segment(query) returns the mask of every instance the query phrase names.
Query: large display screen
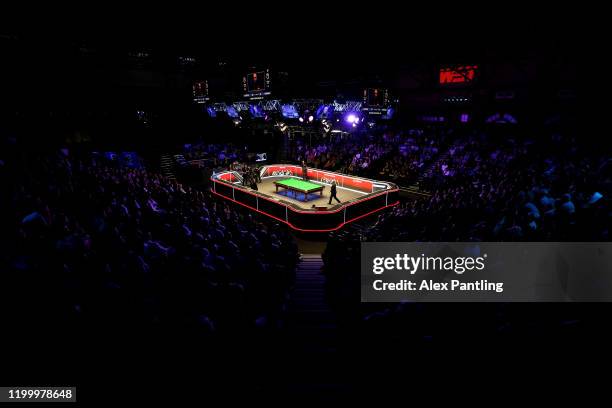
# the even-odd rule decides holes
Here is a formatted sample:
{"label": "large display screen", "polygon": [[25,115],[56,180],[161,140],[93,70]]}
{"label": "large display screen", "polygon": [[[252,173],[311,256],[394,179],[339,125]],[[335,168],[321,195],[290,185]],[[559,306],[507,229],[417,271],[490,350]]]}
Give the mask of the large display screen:
{"label": "large display screen", "polygon": [[194,102],[199,103],[203,103],[209,100],[208,91],[208,82],[205,80],[201,80],[199,81],[195,81],[192,86],[192,93]]}
{"label": "large display screen", "polygon": [[375,88],[368,88],[364,90],[364,105],[372,107],[381,107],[389,105],[389,93],[387,89]]}
{"label": "large display screen", "polygon": [[242,82],[242,86],[244,93],[244,97],[255,97],[263,95],[269,95],[271,87],[271,80],[270,69],[248,72],[243,78]]}
{"label": "large display screen", "polygon": [[461,65],[463,66],[446,67],[440,68],[439,75],[439,82],[441,85],[450,84],[465,84],[470,83],[474,81],[477,75],[478,69],[478,65]]}
{"label": "large display screen", "polygon": [[281,106],[281,110],[282,116],[286,118],[295,119],[299,117],[299,114],[295,106],[291,104],[286,104]]}
{"label": "large display screen", "polygon": [[320,105],[317,110],[315,114],[315,118],[318,119],[331,119],[333,115],[334,110],[334,106],[332,105]]}
{"label": "large display screen", "polygon": [[259,72],[255,72],[247,75],[247,89],[249,92],[258,91],[262,91],[266,89],[265,76],[265,71],[261,71]]}

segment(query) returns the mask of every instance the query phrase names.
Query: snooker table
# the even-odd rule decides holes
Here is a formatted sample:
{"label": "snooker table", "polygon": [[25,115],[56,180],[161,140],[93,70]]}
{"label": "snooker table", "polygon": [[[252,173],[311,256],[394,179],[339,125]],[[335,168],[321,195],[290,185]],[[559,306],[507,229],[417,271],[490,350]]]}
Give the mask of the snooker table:
{"label": "snooker table", "polygon": [[304,195],[304,201],[308,201],[308,194],[310,194],[318,191],[322,197],[324,186],[322,185],[294,178],[289,178],[277,181],[273,181],[276,188],[276,192],[278,192],[279,188],[283,188],[288,191],[294,191],[294,196],[297,200],[297,194],[300,193]]}

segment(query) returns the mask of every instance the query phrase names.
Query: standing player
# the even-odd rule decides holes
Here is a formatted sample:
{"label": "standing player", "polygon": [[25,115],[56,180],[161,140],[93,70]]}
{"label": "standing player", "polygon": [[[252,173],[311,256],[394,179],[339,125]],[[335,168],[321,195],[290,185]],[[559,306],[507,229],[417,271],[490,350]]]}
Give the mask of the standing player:
{"label": "standing player", "polygon": [[307,181],[308,179],[307,171],[307,167],[305,161],[303,160],[301,165],[302,169],[303,180]]}
{"label": "standing player", "polygon": [[338,203],[342,202],[337,198],[336,194],[337,192],[337,184],[335,180],[333,182],[332,180],[330,195],[329,204],[330,206],[332,202],[332,198],[335,199]]}

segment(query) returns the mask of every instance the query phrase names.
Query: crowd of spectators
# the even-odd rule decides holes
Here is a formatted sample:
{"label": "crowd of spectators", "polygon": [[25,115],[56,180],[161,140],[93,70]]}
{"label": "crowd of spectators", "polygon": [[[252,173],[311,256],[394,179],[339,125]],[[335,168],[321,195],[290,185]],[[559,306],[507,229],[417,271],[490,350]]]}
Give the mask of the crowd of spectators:
{"label": "crowd of spectators", "polygon": [[[344,304],[346,312],[358,310],[359,270],[358,241],[417,241],[434,242],[459,241],[609,241],[612,216],[609,197],[612,192],[612,158],[603,150],[584,145],[579,147],[575,140],[557,135],[536,138],[497,138],[482,132],[455,139],[444,155],[439,157],[423,181],[432,194],[428,197],[403,201],[396,207],[379,215],[377,220],[363,228],[356,228],[338,232],[330,237],[324,256],[331,301],[339,307]],[[361,322],[401,321],[397,316],[406,315],[406,307],[365,308]],[[491,309],[492,316],[497,314],[497,324],[504,325],[497,309]],[[448,315],[448,307],[438,316]]]}
{"label": "crowd of spectators", "polygon": [[201,160],[205,161],[210,164],[211,167],[220,167],[227,168],[232,163],[236,161],[244,161],[247,154],[247,147],[230,143],[225,144],[221,143],[212,144],[201,142],[196,143],[186,144],[183,147],[182,153],[186,161]]}
{"label": "crowd of spectators", "polygon": [[[166,178],[150,170],[109,164],[103,157],[77,158],[65,150],[50,158],[22,160],[23,168],[8,175],[6,161],[1,163],[7,187],[5,198],[10,210],[3,214],[2,275],[6,297],[21,315],[47,314],[111,327],[144,326],[193,328],[203,333],[230,332],[282,325],[284,309],[299,254],[294,240],[287,228],[211,197],[209,193]],[[611,159],[604,150],[579,146],[574,139],[553,135],[539,138],[497,137],[482,131],[458,135],[447,131],[413,131],[320,140],[308,144],[296,140],[295,163],[305,160],[309,166],[402,183],[418,182],[431,195],[406,200],[367,223],[366,228],[347,228],[329,237],[324,259],[329,301],[342,315],[379,330],[378,322],[414,314],[409,305],[381,309],[358,305],[359,271],[359,241],[608,241],[610,228]],[[201,145],[185,147],[185,159],[209,159],[226,168],[242,158],[246,149],[230,145]],[[502,325],[507,319],[488,309],[495,317],[487,321]],[[10,288],[38,288],[30,293]],[[429,317],[419,320],[429,326],[434,320]],[[437,318],[448,315],[446,308]]]}
{"label": "crowd of spectators", "polygon": [[420,173],[436,156],[447,139],[447,133],[418,130],[413,130],[405,132],[396,132],[388,131],[382,134],[359,134],[348,137],[332,137],[316,141],[309,145],[298,140],[295,155],[298,162],[304,159],[309,166],[344,173],[389,180],[405,185],[416,181]]}
{"label": "crowd of spectators", "polygon": [[[446,215],[446,221],[463,220],[463,227],[446,237],[464,240],[516,240],[539,241],[569,240],[604,241],[609,238],[609,219],[610,159],[604,152],[577,149],[573,141],[554,135],[549,138],[529,139],[507,139],[503,142],[478,134],[454,145],[446,159],[431,174],[432,198],[429,202],[428,211],[433,214]],[[462,212],[462,217],[453,216],[453,212]]]}
{"label": "crowd of spectators", "polygon": [[[480,133],[469,135],[453,141],[443,157],[438,157],[434,164],[422,178],[422,184],[431,195],[426,199],[407,200],[392,210],[381,215],[374,228],[369,228],[368,240],[428,241],[456,241],[521,240],[536,241],[565,240],[607,240],[609,236],[609,193],[611,189],[611,158],[597,151],[579,151],[570,142],[554,134],[550,139],[506,138],[502,141]],[[407,165],[406,156],[394,156],[384,163],[383,169],[393,167],[393,163],[400,162],[404,166],[414,165],[416,169],[422,163],[436,159],[433,149],[415,149],[414,156],[422,155]],[[381,171],[380,178],[393,180],[393,176],[385,177],[387,173]]]}
{"label": "crowd of spectators", "polygon": [[105,160],[77,159],[65,151],[50,158],[33,160],[14,177],[5,193],[10,208],[3,221],[11,227],[3,233],[2,278],[7,297],[13,300],[12,309],[17,315],[48,313],[54,317],[112,328],[139,327],[183,327],[207,334],[276,327],[282,323],[282,313],[299,254],[293,238],[276,223],[254,219],[251,213],[237,209],[212,198],[207,191],[199,191],[150,171],[109,165]]}
{"label": "crowd of spectators", "polygon": [[416,131],[403,138],[399,138],[395,142],[396,147],[390,155],[385,156],[384,160],[378,166],[379,170],[377,176],[379,179],[392,181],[399,185],[407,186],[415,183],[427,168],[439,154],[441,149],[444,147],[448,136],[446,132],[430,133],[426,133],[422,131]]}

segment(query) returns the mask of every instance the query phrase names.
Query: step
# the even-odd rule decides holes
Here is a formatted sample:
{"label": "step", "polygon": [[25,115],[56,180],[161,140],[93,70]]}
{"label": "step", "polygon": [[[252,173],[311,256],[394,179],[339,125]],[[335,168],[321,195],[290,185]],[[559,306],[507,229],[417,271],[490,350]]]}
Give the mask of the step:
{"label": "step", "polygon": [[295,282],[298,283],[302,283],[306,285],[310,285],[314,284],[318,285],[322,288],[324,288],[325,283],[325,279],[321,277],[314,277],[310,278],[297,278]]}
{"label": "step", "polygon": [[324,296],[319,297],[303,296],[294,296],[293,301],[290,305],[290,307],[303,307],[306,303],[310,306],[315,308],[319,308],[322,306],[328,307],[327,306]]}
{"label": "step", "polygon": [[310,281],[317,281],[324,282],[325,280],[325,276],[321,270],[321,272],[317,271],[318,272],[314,272],[302,273],[296,272],[295,280],[297,281],[301,280]]}
{"label": "step", "polygon": [[325,276],[323,275],[322,271],[318,270],[314,271],[310,271],[304,272],[305,271],[300,272],[296,272],[296,279],[315,280],[323,281],[325,280]]}
{"label": "step", "polygon": [[296,285],[300,284],[304,289],[306,286],[302,286],[302,284],[311,287],[314,285],[316,285],[322,289],[323,290],[325,286],[325,282],[324,279],[297,279],[295,283],[296,283]]}
{"label": "step", "polygon": [[338,338],[336,317],[329,307],[326,300],[326,278],[322,271],[324,264],[320,254],[301,254],[301,259],[296,268],[295,280],[291,293],[286,318],[287,340],[292,343],[306,355],[319,356],[335,353],[337,349]]}

